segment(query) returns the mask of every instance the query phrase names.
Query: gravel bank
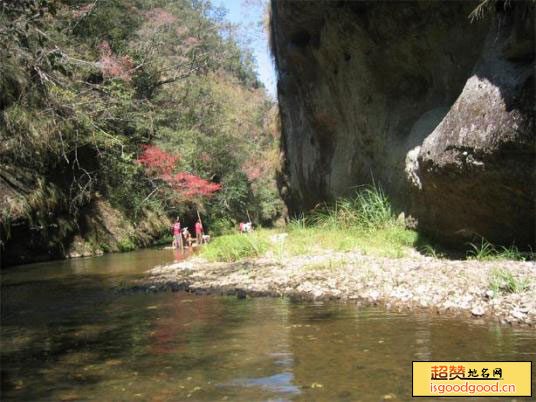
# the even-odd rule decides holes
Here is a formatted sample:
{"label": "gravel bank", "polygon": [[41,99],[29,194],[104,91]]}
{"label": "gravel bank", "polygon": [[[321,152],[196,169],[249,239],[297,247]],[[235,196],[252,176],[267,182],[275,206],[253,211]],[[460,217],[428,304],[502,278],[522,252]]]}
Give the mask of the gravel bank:
{"label": "gravel bank", "polygon": [[[504,323],[536,326],[536,262],[486,261],[453,261],[415,255],[410,258],[395,259],[363,255],[355,252],[332,252],[321,255],[292,257],[283,261],[271,258],[259,258],[233,263],[210,263],[198,257],[179,263],[153,268],[141,283],[142,289],[183,289],[188,291],[258,296],[284,296],[311,299],[332,299],[351,300],[366,304],[382,304],[389,308],[423,308],[442,313],[447,312],[496,319]],[[520,286],[513,290],[507,286],[513,280]],[[509,273],[504,276],[497,272]]]}

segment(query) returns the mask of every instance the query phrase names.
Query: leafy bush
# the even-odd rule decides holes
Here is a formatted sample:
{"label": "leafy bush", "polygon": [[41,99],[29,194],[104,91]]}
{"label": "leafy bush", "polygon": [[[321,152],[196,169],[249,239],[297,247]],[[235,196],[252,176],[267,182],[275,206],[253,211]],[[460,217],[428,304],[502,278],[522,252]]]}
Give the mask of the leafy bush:
{"label": "leafy bush", "polygon": [[233,234],[236,230],[234,222],[228,218],[220,218],[210,223],[210,231],[212,236],[219,236]]}
{"label": "leafy bush", "polygon": [[125,237],[118,242],[118,247],[121,252],[126,252],[131,251],[136,249],[136,245],[135,244],[129,237]]}

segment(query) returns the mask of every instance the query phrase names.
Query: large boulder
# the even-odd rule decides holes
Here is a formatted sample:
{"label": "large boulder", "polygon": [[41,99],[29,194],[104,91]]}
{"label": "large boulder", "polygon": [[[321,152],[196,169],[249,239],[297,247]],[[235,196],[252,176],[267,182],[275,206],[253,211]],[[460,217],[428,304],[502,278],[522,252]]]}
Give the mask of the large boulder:
{"label": "large boulder", "polygon": [[534,119],[534,16],[528,8],[513,4],[511,9],[501,11],[488,35],[481,57],[457,100],[442,121],[408,157],[408,173],[412,197],[412,209],[418,218],[421,230],[454,244],[460,241],[469,241],[475,237],[484,237],[497,244],[534,245],[535,235],[536,170]]}
{"label": "large boulder", "polygon": [[465,1],[433,2],[332,1],[294,2],[272,0],[272,47],[279,75],[278,93],[282,125],[282,146],[285,156],[284,167],[279,181],[281,190],[291,214],[312,208],[318,203],[350,194],[359,185],[376,182],[388,193],[397,208],[414,216],[422,232],[455,245],[462,245],[476,235],[485,237],[494,242],[524,246],[534,243],[534,117],[533,56],[534,8],[528,3],[510,3],[508,8],[498,1],[496,15],[493,11],[482,20],[471,23],[468,16],[478,3]]}

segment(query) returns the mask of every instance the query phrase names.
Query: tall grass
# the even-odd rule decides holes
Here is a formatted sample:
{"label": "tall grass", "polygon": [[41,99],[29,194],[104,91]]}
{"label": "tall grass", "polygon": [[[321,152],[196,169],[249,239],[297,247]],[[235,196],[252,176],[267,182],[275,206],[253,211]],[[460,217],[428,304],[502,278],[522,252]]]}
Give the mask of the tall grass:
{"label": "tall grass", "polygon": [[309,215],[300,217],[291,221],[287,227],[289,237],[286,243],[286,252],[290,255],[308,254],[317,249],[329,249],[341,251],[359,250],[364,253],[398,258],[404,256],[407,249],[413,245],[416,240],[416,233],[405,228],[403,224],[396,220],[390,202],[384,192],[378,186],[369,186],[360,189],[353,197],[339,200],[331,205],[325,204],[314,209]]}
{"label": "tall grass", "polygon": [[303,214],[295,218],[292,218],[288,224],[287,225],[287,231],[291,232],[292,231],[296,231],[303,230],[307,227],[308,223],[307,219]]}
{"label": "tall grass", "polygon": [[381,188],[375,185],[365,187],[356,193],[354,197],[337,200],[333,206],[324,206],[313,211],[311,215],[311,222],[315,225],[325,228],[364,229],[378,229],[393,225],[396,221],[389,200]]}
{"label": "tall grass", "polygon": [[[235,234],[218,237],[203,250],[202,256],[213,261],[235,261],[243,258],[260,256],[264,254],[273,256],[281,263],[289,256],[314,254],[323,250],[348,251],[357,251],[366,254],[397,258],[409,255],[417,242],[417,232],[406,228],[395,216],[389,200],[381,188],[374,185],[361,188],[353,197],[341,199],[330,205],[325,204],[316,208],[310,213],[291,220],[287,226],[288,237],[283,241],[272,241],[269,236],[271,232],[261,230],[248,235]],[[534,259],[534,253],[521,253],[515,246],[497,248],[483,238],[480,244],[471,244],[471,250],[466,257],[481,260],[495,260],[499,259],[514,260]],[[430,245],[423,245],[421,252],[436,258],[445,258],[446,256]],[[522,289],[524,284],[514,285],[511,289]]]}
{"label": "tall grass", "polygon": [[287,227],[288,236],[285,241],[271,241],[266,231],[260,231],[247,235],[234,234],[218,237],[204,249],[201,255],[209,260],[232,262],[242,258],[259,256],[268,252],[282,263],[286,257],[310,254],[323,250],[349,251],[358,250],[362,253],[396,258],[403,257],[416,240],[416,232],[407,229],[395,217],[389,201],[384,192],[378,186],[368,186],[360,189],[353,197],[339,200],[333,204],[320,206],[307,215],[302,215],[290,221]]}
{"label": "tall grass", "polygon": [[233,234],[217,237],[210,243],[206,245],[200,255],[210,261],[232,262],[249,257],[258,257],[262,255],[268,250],[269,244],[264,233],[262,231],[246,234]]}

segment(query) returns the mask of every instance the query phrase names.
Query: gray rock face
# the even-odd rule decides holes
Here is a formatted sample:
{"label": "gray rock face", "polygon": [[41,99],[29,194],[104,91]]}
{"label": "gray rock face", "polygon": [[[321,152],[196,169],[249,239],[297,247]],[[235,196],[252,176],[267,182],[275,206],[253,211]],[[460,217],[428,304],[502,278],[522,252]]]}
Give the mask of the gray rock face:
{"label": "gray rock face", "polygon": [[516,3],[481,22],[470,23],[467,17],[476,4],[471,2],[352,2],[336,1],[293,2],[272,0],[272,47],[279,74],[278,86],[283,135],[282,145],[286,160],[280,180],[280,188],[291,213],[309,209],[319,202],[350,194],[358,185],[379,182],[398,208],[415,217],[421,231],[458,246],[477,234],[499,243],[524,245],[534,243],[535,156],[534,127],[534,7]]}
{"label": "gray rock face", "polygon": [[419,217],[419,228],[433,235],[439,228],[441,239],[454,243],[481,235],[498,244],[515,244],[523,246],[534,244],[535,228],[536,175],[534,117],[534,23],[528,25],[524,15],[527,10],[517,6],[507,15],[501,14],[490,31],[481,57],[460,95],[443,120],[424,141],[407,171],[409,177],[417,179],[410,181],[414,214]]}

